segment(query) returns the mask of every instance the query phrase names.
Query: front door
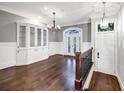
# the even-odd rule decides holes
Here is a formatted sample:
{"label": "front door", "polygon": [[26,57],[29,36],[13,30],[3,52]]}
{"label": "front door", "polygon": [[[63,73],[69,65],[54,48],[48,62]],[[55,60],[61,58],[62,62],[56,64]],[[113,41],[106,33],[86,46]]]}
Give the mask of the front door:
{"label": "front door", "polygon": [[[98,29],[96,31],[96,56],[97,66],[97,70],[101,72],[110,74],[114,74],[115,60],[116,60],[115,57],[115,33],[114,28],[115,30],[114,26],[114,22],[113,22],[108,25],[110,26],[109,29],[101,29],[98,27]],[[96,25],[98,26],[98,24]]]}
{"label": "front door", "polygon": [[69,55],[74,56],[75,54],[75,52],[79,52],[80,50],[80,37],[78,36],[68,36],[70,37],[66,37],[66,54]]}
{"label": "front door", "polygon": [[74,28],[76,27],[72,28],[69,28],[64,31],[64,38],[63,36],[64,40],[64,54],[66,55],[75,56],[75,52],[80,52],[81,50],[81,46],[82,42],[81,44],[82,40],[82,33],[80,32],[82,32],[80,28]]}

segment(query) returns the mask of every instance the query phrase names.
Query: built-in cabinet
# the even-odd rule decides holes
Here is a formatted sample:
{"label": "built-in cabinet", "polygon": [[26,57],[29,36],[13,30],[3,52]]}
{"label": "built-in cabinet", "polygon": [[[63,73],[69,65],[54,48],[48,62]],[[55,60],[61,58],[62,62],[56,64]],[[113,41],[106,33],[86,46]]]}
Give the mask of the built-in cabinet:
{"label": "built-in cabinet", "polygon": [[48,29],[43,27],[38,26],[30,24],[22,23],[17,23],[17,65],[24,65],[33,63],[44,59],[48,58]]}

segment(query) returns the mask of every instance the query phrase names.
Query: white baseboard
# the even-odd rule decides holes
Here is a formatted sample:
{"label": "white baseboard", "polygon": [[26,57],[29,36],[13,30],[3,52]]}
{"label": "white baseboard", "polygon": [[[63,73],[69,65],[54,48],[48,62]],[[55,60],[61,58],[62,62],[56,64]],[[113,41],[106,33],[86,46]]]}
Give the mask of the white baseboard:
{"label": "white baseboard", "polygon": [[88,89],[92,78],[93,72],[95,69],[95,68],[94,64],[93,64],[87,78],[83,87],[83,91],[84,89]]}
{"label": "white baseboard", "polygon": [[83,48],[81,52],[83,52],[89,49],[90,47],[91,49],[91,42],[83,42],[82,45]]}
{"label": "white baseboard", "polygon": [[122,91],[124,91],[124,86],[120,77],[118,73],[116,73],[116,75],[120,85]]}

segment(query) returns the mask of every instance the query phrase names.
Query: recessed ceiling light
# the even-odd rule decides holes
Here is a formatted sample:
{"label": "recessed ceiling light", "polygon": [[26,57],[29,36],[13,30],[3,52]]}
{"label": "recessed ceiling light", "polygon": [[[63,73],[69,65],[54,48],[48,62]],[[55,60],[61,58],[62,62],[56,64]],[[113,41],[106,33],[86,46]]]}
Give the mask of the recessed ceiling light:
{"label": "recessed ceiling light", "polygon": [[48,10],[48,8],[46,7],[43,8],[46,10]]}
{"label": "recessed ceiling light", "polygon": [[42,19],[42,17],[40,16],[37,17],[40,19]]}

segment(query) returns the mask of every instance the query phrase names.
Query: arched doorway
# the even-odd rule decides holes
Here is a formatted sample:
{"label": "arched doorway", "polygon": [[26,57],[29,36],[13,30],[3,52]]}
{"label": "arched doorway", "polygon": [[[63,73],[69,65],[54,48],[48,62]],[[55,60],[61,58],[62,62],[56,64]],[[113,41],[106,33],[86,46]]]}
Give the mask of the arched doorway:
{"label": "arched doorway", "polygon": [[82,39],[82,29],[76,27],[72,27],[70,28],[69,28],[63,31],[63,35],[64,47],[64,55],[68,55],[73,56],[75,55],[75,52],[80,52],[81,51]]}

